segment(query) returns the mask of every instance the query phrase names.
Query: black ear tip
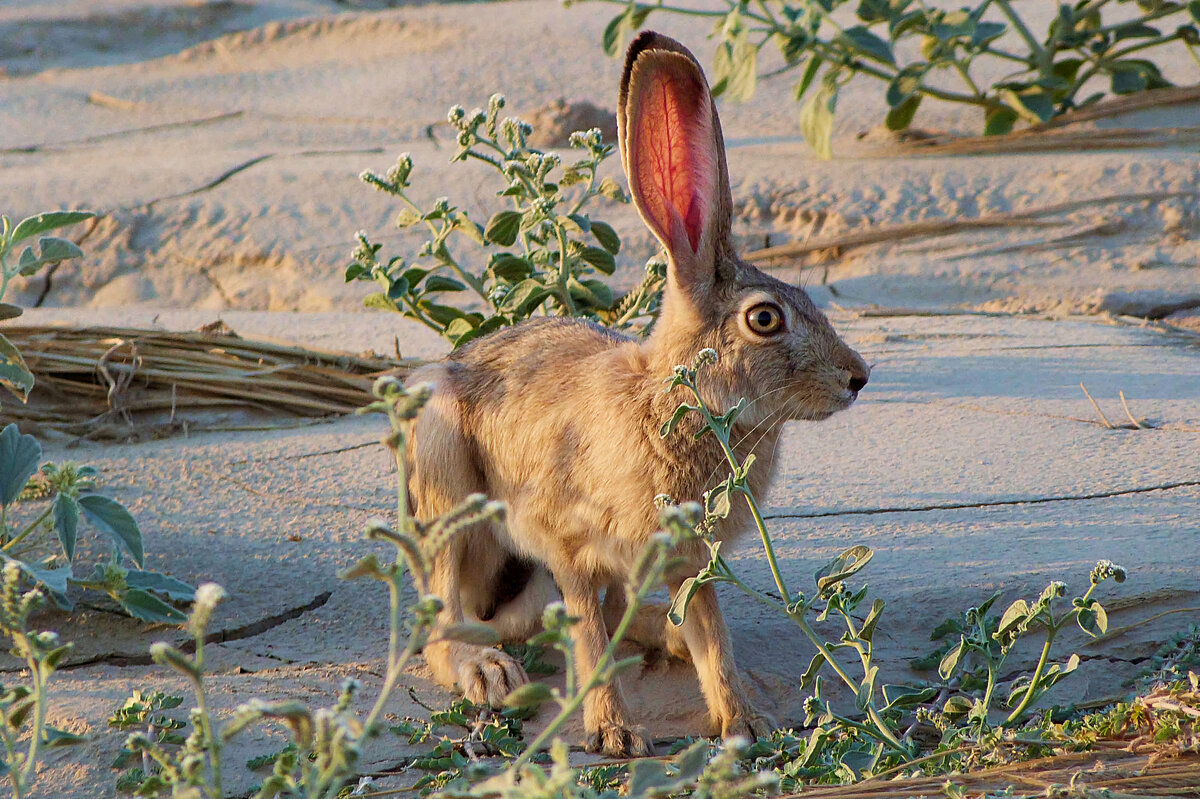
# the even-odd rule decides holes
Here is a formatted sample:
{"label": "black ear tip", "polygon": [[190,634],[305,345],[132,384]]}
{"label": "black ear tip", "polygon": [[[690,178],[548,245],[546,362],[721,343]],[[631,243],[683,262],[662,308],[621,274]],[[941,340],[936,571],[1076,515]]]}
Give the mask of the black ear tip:
{"label": "black ear tip", "polygon": [[672,38],[651,30],[645,30],[636,36],[628,48],[626,60],[627,65],[632,65],[639,55],[649,50],[660,50],[680,53],[694,59],[691,53],[679,42]]}

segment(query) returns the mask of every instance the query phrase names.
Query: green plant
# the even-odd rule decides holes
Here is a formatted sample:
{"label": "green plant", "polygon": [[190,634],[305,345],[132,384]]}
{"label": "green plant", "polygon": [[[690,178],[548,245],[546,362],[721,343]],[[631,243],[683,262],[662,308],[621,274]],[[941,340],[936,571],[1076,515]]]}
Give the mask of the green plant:
{"label": "green plant", "polygon": [[[8,216],[0,217],[0,301],[4,298],[9,283],[16,275],[31,276],[44,266],[82,256],[82,251],[70,240],[40,235],[94,217],[91,212],[50,212],[27,218],[13,226]],[[27,399],[35,379],[17,348],[0,333],[0,384],[23,401]],[[17,306],[0,302],[0,319],[16,318],[23,311]],[[14,261],[10,261],[21,243],[38,236],[37,249],[28,244]]]}
{"label": "green plant", "polygon": [[[182,704],[184,697],[164,694],[160,691],[145,692],[136,689],[108,719],[108,727],[122,731],[143,730],[146,736],[160,745],[171,746],[183,746],[187,737],[179,732],[187,726],[186,722],[166,715],[162,711],[175,709]],[[149,755],[142,751],[140,766],[128,770],[119,777],[117,783],[118,791],[138,792],[153,770]],[[128,748],[123,748],[113,763],[113,768],[120,769],[126,768],[138,756]]]}
{"label": "green plant", "polygon": [[[794,788],[806,781],[847,782],[895,769],[918,760],[930,762],[967,750],[986,750],[1002,737],[1035,748],[1043,743],[1040,733],[1019,740],[1017,732],[1033,702],[1074,669],[1079,657],[1072,655],[1065,664],[1050,664],[1050,653],[1057,635],[1072,623],[1094,636],[1102,634],[1108,625],[1105,610],[1091,595],[1105,579],[1125,580],[1124,570],[1104,560],[1092,571],[1090,589],[1066,611],[1056,612],[1055,602],[1066,592],[1063,583],[1053,582],[1035,603],[1017,600],[998,619],[986,613],[999,594],[956,621],[940,626],[934,635],[960,633],[959,643],[940,652],[941,676],[947,680],[969,661],[982,660],[986,676],[975,681],[983,696],[971,695],[970,673],[953,692],[946,686],[885,684],[873,659],[873,642],[886,603],[875,598],[863,617],[859,610],[867,602],[868,586],[852,589],[847,582],[873,558],[872,550],[862,545],[848,549],[815,573],[815,594],[791,593],[776,557],[772,540],[748,480],[754,455],[739,463],[729,440],[746,400],[719,414],[706,405],[697,386],[697,374],[718,360],[715,350],[701,350],[692,366],[680,365],[667,380],[669,391],[682,387],[690,396],[661,427],[660,434],[667,438],[688,414],[699,414],[705,422],[696,436],[713,435],[720,444],[731,473],[703,496],[703,504],[682,512],[681,518],[708,546],[711,561],[693,578],[685,580],[673,598],[669,618],[676,625],[683,622],[690,599],[698,588],[708,582],[728,582],[795,623],[818,650],[799,682],[801,689],[813,691],[805,703],[807,734],[781,730],[751,747],[747,756],[777,771],[785,786]],[[778,594],[774,596],[744,583],[720,553],[720,543],[713,536],[714,523],[727,516],[738,497],[745,502],[755,523]],[[1040,659],[1032,674],[1017,677],[1010,685],[1010,714],[995,726],[988,719],[1007,658],[1018,639],[1040,629],[1046,633]],[[830,670],[854,694],[855,715],[837,710],[825,695],[822,670]],[[943,733],[933,752],[926,752],[913,734],[924,721]],[[830,642],[818,635],[813,624],[833,619],[844,629],[839,640]],[[856,680],[839,660],[843,653],[857,659],[862,676]]]}
{"label": "green plant", "polygon": [[[1154,62],[1136,56],[1161,45],[1179,41],[1198,62],[1200,3],[1163,0],[1115,0],[1118,6],[1134,7],[1115,21],[1109,0],[1081,0],[1060,4],[1046,31],[1036,35],[1010,0],[975,0],[968,6],[948,10],[920,0],[730,0],[706,6],[682,6],[624,0],[602,0],[624,7],[603,32],[603,46],[610,55],[618,54],[625,34],[643,27],[651,11],[712,19],[719,42],[713,64],[713,93],[744,101],[753,95],[759,76],[758,56],[771,43],[781,52],[784,65],[761,77],[799,70],[801,75],[794,89],[797,102],[809,95],[800,113],[800,127],[809,144],[824,158],[830,158],[833,117],[841,87],[861,74],[886,83],[887,127],[896,131],[908,128],[924,98],[979,107],[984,135],[1008,133],[1018,120],[1035,125],[1102,98],[1104,91],[1080,96],[1098,78],[1107,77],[1113,94],[1126,94],[1170,85]],[[986,60],[1008,67],[1007,73],[993,85],[981,84],[971,69]],[[858,24],[842,24],[848,17],[852,7]],[[915,52],[910,60],[899,54]]]}
{"label": "green plant", "polygon": [[1005,663],[1017,641],[1031,631],[1044,630],[1045,638],[1035,670],[1031,675],[1023,675],[1012,681],[1006,705],[1013,708],[1000,724],[1010,726],[1020,721],[1032,704],[1054,685],[1077,668],[1080,659],[1074,653],[1064,664],[1050,663],[1050,655],[1055,638],[1067,626],[1076,625],[1090,636],[1098,637],[1108,629],[1106,609],[1091,595],[1101,583],[1109,579],[1124,583],[1126,574],[1124,569],[1107,561],[1100,561],[1091,572],[1089,588],[1082,597],[1076,597],[1070,608],[1056,615],[1055,602],[1065,596],[1066,584],[1057,581],[1050,583],[1032,603],[1019,599],[1010,604],[1000,617],[988,616],[988,610],[1001,594],[996,593],[977,608],[967,611],[957,645],[952,645],[942,658],[938,668],[939,675],[946,680],[968,668],[967,661],[973,659],[981,662],[985,675],[982,696],[974,699],[959,695],[947,700],[945,713],[967,717],[973,730],[983,731],[989,727],[988,714],[993,708],[993,697],[1005,672]]}
{"label": "green plant", "polygon": [[[425,744],[433,740],[434,745],[428,752],[412,759],[409,767],[429,773],[412,785],[411,789],[425,795],[465,776],[465,772],[482,758],[493,757],[516,758],[524,748],[522,737],[522,720],[529,714],[522,708],[511,708],[495,714],[490,708],[475,705],[465,698],[460,698],[443,710],[435,710],[419,702],[429,713],[428,720],[406,717],[388,730],[407,739],[409,744]],[[453,729],[460,734],[451,736],[444,733],[445,729]],[[410,688],[410,694],[415,699],[415,694]]]}
{"label": "green plant", "polygon": [[[691,367],[679,365],[668,380],[668,391],[682,386],[695,402],[682,402],[660,430],[661,437],[668,437],[687,414],[698,413],[705,423],[696,436],[713,435],[720,444],[731,471],[728,477],[704,495],[703,509],[688,520],[710,549],[711,562],[694,577],[684,581],[673,599],[669,617],[675,625],[683,622],[690,599],[704,583],[727,582],[793,621],[818,650],[801,680],[801,687],[815,691],[809,705],[809,721],[818,721],[807,748],[809,759],[815,758],[823,743],[841,729],[854,730],[864,747],[858,751],[841,753],[841,763],[853,773],[868,773],[882,763],[913,756],[914,746],[901,740],[883,713],[909,702],[907,693],[891,698],[877,686],[878,668],[872,662],[872,639],[884,607],[883,599],[875,599],[864,622],[859,623],[853,614],[866,596],[866,587],[851,593],[844,582],[868,563],[873,554],[865,545],[851,548],[817,572],[815,596],[790,591],[778,563],[769,531],[747,479],[756,457],[751,453],[743,463],[738,461],[730,441],[735,422],[747,403],[744,398],[724,413],[717,414],[704,402],[696,383],[698,372],[717,361],[717,353],[711,349],[702,350]],[[732,503],[738,495],[748,505],[778,592],[777,598],[752,587],[738,577],[720,553],[721,543],[711,535],[714,522],[729,515]],[[857,709],[867,715],[861,723],[835,712],[823,696],[818,670],[827,665],[855,693]],[[820,638],[806,617],[811,613],[819,621],[839,617],[847,628],[841,641],[831,644]],[[863,678],[855,680],[839,662],[835,651],[851,650],[861,661]],[[881,694],[885,705],[877,704]]]}
{"label": "green plant", "polygon": [[[133,617],[144,621],[181,623],[187,616],[155,594],[173,601],[191,601],[195,589],[173,577],[144,568],[143,536],[135,519],[121,503],[96,491],[98,472],[92,467],[73,464],[39,464],[43,452],[35,437],[20,433],[15,423],[0,430],[0,560],[16,562],[26,577],[42,588],[59,609],[70,610],[74,605],[67,595],[68,584],[106,593]],[[75,578],[73,571],[81,517],[110,538],[115,546],[109,561],[96,565],[88,578]],[[18,523],[15,517],[27,508],[32,510]],[[137,568],[124,567],[123,558],[128,557]]]}
{"label": "green plant", "polygon": [[78,743],[85,739],[79,736],[52,728],[46,724],[48,697],[47,684],[56,667],[71,649],[72,644],[62,644],[55,632],[30,632],[28,623],[30,615],[42,604],[44,597],[39,589],[21,592],[21,570],[16,562],[9,560],[4,564],[0,579],[0,631],[12,644],[11,654],[23,661],[27,670],[29,684],[0,685],[0,736],[4,747],[3,758],[0,762],[0,778],[7,777],[16,799],[26,796],[30,788],[41,749]]}
{"label": "green plant", "polygon": [[[494,212],[483,226],[446,198],[439,198],[428,208],[420,206],[410,195],[413,161],[406,152],[383,177],[367,170],[361,177],[366,183],[400,200],[404,207],[396,219],[400,228],[424,226],[430,235],[413,258],[380,256],[381,244],[371,243],[362,231],[345,274],[346,279],[376,282],[380,290],[364,298],[365,306],[395,311],[436,331],[456,346],[534,315],[584,316],[617,328],[640,328],[655,317],[666,265],[652,260],[642,285],[618,299],[603,278],[613,273],[621,242],[611,225],[590,217],[586,209],[601,197],[617,202],[629,201],[613,178],[598,178],[599,167],[614,149],[603,142],[598,130],[572,133],[570,146],[584,155],[566,167],[558,155],[533,149],[526,143],[531,127],[517,118],[500,119],[504,98],[493,94],[487,109],[468,112],[457,106],[450,110],[449,121],[458,130],[458,148],[452,162],[478,161],[491,167],[501,178],[497,193],[509,207]],[[448,305],[444,298],[465,293],[471,299]],[[451,246],[457,241],[469,251],[466,256],[455,255]],[[482,269],[470,265],[484,260],[484,252],[494,247]]]}

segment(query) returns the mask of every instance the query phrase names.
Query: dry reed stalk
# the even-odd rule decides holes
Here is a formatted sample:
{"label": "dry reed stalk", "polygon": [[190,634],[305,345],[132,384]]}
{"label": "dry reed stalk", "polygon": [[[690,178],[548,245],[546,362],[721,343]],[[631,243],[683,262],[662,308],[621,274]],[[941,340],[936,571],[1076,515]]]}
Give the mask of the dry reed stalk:
{"label": "dry reed stalk", "polygon": [[947,236],[973,230],[1013,227],[1051,227],[1072,224],[1067,220],[1050,220],[1045,217],[1062,215],[1091,206],[1100,206],[1120,202],[1138,202],[1200,197],[1200,192],[1192,191],[1152,192],[1113,195],[1054,204],[1024,211],[1004,213],[975,218],[957,219],[934,219],[857,231],[840,235],[778,245],[747,253],[743,258],[753,263],[770,262],[814,252],[829,250],[843,254],[849,250],[871,245],[909,239]]}
{"label": "dry reed stalk", "polygon": [[803,793],[786,796],[782,799],[904,799],[920,796],[944,796],[943,786],[948,782],[965,790],[969,797],[1015,788],[1014,796],[1053,795],[1046,791],[1052,786],[1083,786],[1101,796],[1101,791],[1117,791],[1127,796],[1200,797],[1200,753],[1186,753],[1170,759],[1156,759],[1154,754],[1128,752],[1124,743],[1110,746],[1098,746],[1097,751],[1065,754],[969,773],[882,781],[867,780],[849,785],[806,787]]}
{"label": "dry reed stalk", "polygon": [[[213,411],[244,410],[272,416],[284,415],[310,417],[349,413],[369,401],[371,381],[381,373],[406,374],[420,362],[414,359],[394,359],[325,352],[271,342],[240,338],[231,331],[197,332],[164,332],[111,327],[68,328],[48,326],[5,326],[4,333],[23,353],[37,380],[28,405],[5,404],[3,416],[72,434],[90,437],[127,437],[149,432],[157,435],[179,429],[211,429]],[[159,417],[169,412],[166,423]]]}

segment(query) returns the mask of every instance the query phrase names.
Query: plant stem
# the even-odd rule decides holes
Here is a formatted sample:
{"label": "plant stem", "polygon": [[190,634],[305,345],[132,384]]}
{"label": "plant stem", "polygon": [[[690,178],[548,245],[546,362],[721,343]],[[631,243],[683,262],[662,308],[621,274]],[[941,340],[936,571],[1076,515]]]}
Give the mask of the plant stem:
{"label": "plant stem", "polygon": [[44,520],[50,516],[53,511],[53,502],[51,505],[19,534],[0,547],[0,550],[7,552],[13,547],[33,532]]}
{"label": "plant stem", "polygon": [[569,288],[567,284],[569,276],[567,260],[567,245],[565,233],[562,225],[556,223],[555,227],[560,253],[560,262],[558,280],[560,300],[568,315],[574,318],[577,314],[575,306],[570,294]]}
{"label": "plant stem", "polygon": [[44,733],[45,717],[47,700],[46,693],[46,683],[48,676],[44,662],[39,662],[33,653],[32,645],[27,639],[27,635],[22,632],[23,646],[26,652],[26,660],[34,685],[34,716],[30,743],[21,772],[20,784],[27,787],[36,767],[37,753]]}
{"label": "plant stem", "polygon": [[206,741],[212,778],[210,785],[214,799],[224,799],[221,774],[221,740],[214,730],[202,675],[204,664],[204,633],[201,629],[195,637],[196,648],[193,660],[195,671],[191,678],[197,699],[199,721]]}
{"label": "plant stem", "polygon": [[1045,643],[1042,649],[1041,654],[1033,675],[1020,703],[1004,721],[1003,725],[1008,725],[1016,721],[1025,711],[1035,698],[1037,686],[1045,668],[1053,641],[1058,629],[1049,625]]}
{"label": "plant stem", "polygon": [[1040,73],[1044,76],[1051,72],[1052,66],[1048,53],[1032,34],[1021,18],[1013,10],[1008,0],[993,0],[997,5],[1016,31],[1026,43],[1035,59]]}
{"label": "plant stem", "polygon": [[[785,612],[791,597],[778,564],[771,539],[753,493],[744,487],[738,488],[746,500],[759,532],[772,574],[783,601]],[[805,620],[801,613],[786,613],[801,629],[804,634],[824,656],[826,661],[848,687],[857,694],[859,687],[835,659],[832,652]],[[715,420],[694,382],[687,380],[686,384],[696,398],[700,411],[703,415],[709,428],[720,443],[727,462],[735,473],[741,468],[729,443],[727,430],[722,429]],[[891,731],[875,709],[872,703],[868,703],[866,711],[877,729],[872,735],[902,753],[908,754],[907,750]],[[735,584],[743,585],[740,580],[734,579]]]}

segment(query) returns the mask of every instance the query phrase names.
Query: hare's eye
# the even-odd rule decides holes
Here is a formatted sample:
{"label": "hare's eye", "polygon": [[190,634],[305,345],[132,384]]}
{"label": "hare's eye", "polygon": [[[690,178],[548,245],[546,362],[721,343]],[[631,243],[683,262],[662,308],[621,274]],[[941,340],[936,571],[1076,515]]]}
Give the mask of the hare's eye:
{"label": "hare's eye", "polygon": [[771,303],[760,303],[747,310],[745,314],[746,323],[750,330],[759,335],[770,335],[780,332],[783,328],[783,315],[781,309]]}

